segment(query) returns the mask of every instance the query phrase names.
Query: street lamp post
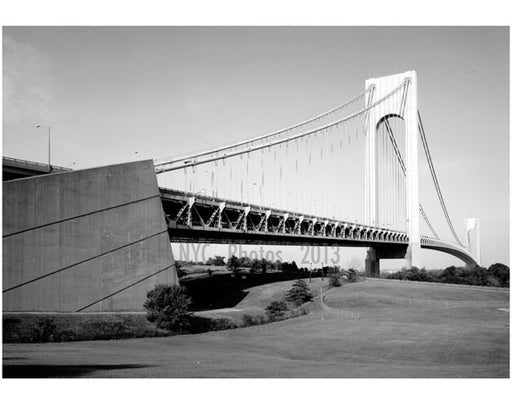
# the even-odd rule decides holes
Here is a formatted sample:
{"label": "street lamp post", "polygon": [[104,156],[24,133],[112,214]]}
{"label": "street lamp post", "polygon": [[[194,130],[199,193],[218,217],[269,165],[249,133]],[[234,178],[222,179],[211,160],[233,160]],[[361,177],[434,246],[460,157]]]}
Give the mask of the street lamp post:
{"label": "street lamp post", "polygon": [[51,145],[50,141],[51,137],[51,132],[50,125],[46,126],[47,125],[40,125],[42,124],[38,125],[35,127],[39,128],[43,127],[48,129],[48,162],[49,172],[51,172]]}

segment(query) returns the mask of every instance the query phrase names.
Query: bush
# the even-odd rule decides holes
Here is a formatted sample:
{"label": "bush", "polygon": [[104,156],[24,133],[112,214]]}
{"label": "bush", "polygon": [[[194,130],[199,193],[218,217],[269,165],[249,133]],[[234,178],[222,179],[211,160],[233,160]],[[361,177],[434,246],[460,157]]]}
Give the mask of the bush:
{"label": "bush", "polygon": [[191,315],[188,310],[191,300],[187,295],[184,287],[173,285],[172,286],[160,284],[155,286],[155,288],[147,293],[147,299],[143,306],[147,312],[147,320],[156,324],[160,328],[166,330],[179,331],[187,326]]}
{"label": "bush", "polygon": [[213,319],[211,328],[209,329],[212,331],[218,331],[237,328],[237,325],[231,320],[227,318],[221,318],[217,319]]}
{"label": "bush", "polygon": [[341,276],[340,274],[336,273],[331,273],[329,276],[329,286],[334,287],[339,287],[342,285]]}
{"label": "bush", "polygon": [[227,265],[228,269],[234,273],[234,274],[238,274],[240,271],[240,262],[238,258],[234,255],[232,255],[228,260]]}
{"label": "bush", "polygon": [[56,330],[57,327],[51,319],[41,319],[34,328],[32,337],[34,342],[54,342],[55,338]]}
{"label": "bush", "polygon": [[313,299],[313,295],[311,293],[309,288],[303,279],[299,279],[293,284],[291,289],[287,293],[285,300],[299,306]]}
{"label": "bush", "polygon": [[347,272],[348,281],[351,282],[356,282],[358,277],[357,271],[353,269],[349,269]]}
{"label": "bush", "polygon": [[266,320],[264,316],[259,314],[255,315],[244,314],[242,318],[242,325],[243,327],[247,327],[259,325],[267,323],[266,322]]}
{"label": "bush", "polygon": [[485,287],[486,286],[493,287],[499,287],[501,286],[499,280],[493,276],[489,276],[486,281]]}
{"label": "bush", "polygon": [[83,333],[88,336],[88,339],[97,340],[104,340],[115,339],[128,338],[134,336],[128,333],[126,321],[120,320],[107,320],[99,319],[84,322],[83,327]]}
{"label": "bush", "polygon": [[509,272],[509,267],[503,264],[499,263],[496,263],[491,265],[488,269],[488,273],[493,277],[497,279],[501,286],[505,287],[509,287],[509,280],[510,276]]}
{"label": "bush", "polygon": [[223,256],[216,256],[213,258],[209,257],[205,265],[216,266],[225,266],[226,264],[226,263]]}
{"label": "bush", "polygon": [[270,320],[274,320],[275,319],[283,316],[288,309],[286,302],[281,300],[280,301],[274,300],[276,301],[272,301],[266,308],[265,311]]}
{"label": "bush", "polygon": [[413,267],[410,269],[403,269],[392,274],[384,275],[384,278],[416,281],[431,282],[437,282],[453,284],[459,284],[479,286],[509,287],[509,268],[502,264],[493,264],[487,269],[476,265],[474,266],[458,267],[452,266],[448,267],[443,270],[430,270],[420,269]]}

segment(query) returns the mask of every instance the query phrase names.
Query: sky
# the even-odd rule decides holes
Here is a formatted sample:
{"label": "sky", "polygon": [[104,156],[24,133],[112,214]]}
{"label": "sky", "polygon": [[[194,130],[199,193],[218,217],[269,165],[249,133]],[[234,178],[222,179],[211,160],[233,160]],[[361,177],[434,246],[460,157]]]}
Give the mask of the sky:
{"label": "sky", "polygon": [[[52,164],[78,169],[138,160],[162,158],[248,138],[282,128],[326,110],[361,93],[366,79],[413,70],[418,73],[418,101],[441,188],[458,237],[464,237],[464,218],[480,217],[482,262],[485,267],[497,261],[509,265],[509,30],[502,27],[109,27],[3,27],[3,156],[47,162],[47,131],[38,124],[51,125],[52,143]],[[424,165],[420,173],[420,200],[442,239],[452,240],[427,170]],[[442,268],[463,262],[446,254],[422,250],[422,262],[428,268]],[[342,264],[364,258],[364,250],[342,249]],[[307,251],[289,247],[280,249],[284,259],[301,259]],[[380,268],[398,268],[405,264],[403,260],[384,260]],[[227,247],[210,246],[207,255],[228,255]]]}

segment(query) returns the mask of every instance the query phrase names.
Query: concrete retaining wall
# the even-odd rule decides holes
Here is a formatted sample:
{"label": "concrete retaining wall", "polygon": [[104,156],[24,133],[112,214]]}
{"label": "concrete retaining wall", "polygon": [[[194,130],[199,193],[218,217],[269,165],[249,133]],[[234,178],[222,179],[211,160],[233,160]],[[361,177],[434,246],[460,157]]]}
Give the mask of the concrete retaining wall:
{"label": "concrete retaining wall", "polygon": [[140,311],[148,290],[158,283],[178,284],[158,187],[152,161],[144,161],[26,178],[3,183],[3,311],[73,312],[80,311]]}

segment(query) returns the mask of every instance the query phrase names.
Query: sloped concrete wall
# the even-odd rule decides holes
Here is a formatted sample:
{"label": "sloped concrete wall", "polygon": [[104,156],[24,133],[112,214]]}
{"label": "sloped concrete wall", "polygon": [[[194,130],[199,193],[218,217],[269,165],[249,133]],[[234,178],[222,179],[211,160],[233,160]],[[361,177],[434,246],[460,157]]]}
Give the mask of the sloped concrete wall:
{"label": "sloped concrete wall", "polygon": [[7,312],[18,311],[61,312],[92,311],[140,311],[148,290],[158,283],[178,284],[176,272],[152,161],[144,161],[21,179],[3,183],[3,310]]}

